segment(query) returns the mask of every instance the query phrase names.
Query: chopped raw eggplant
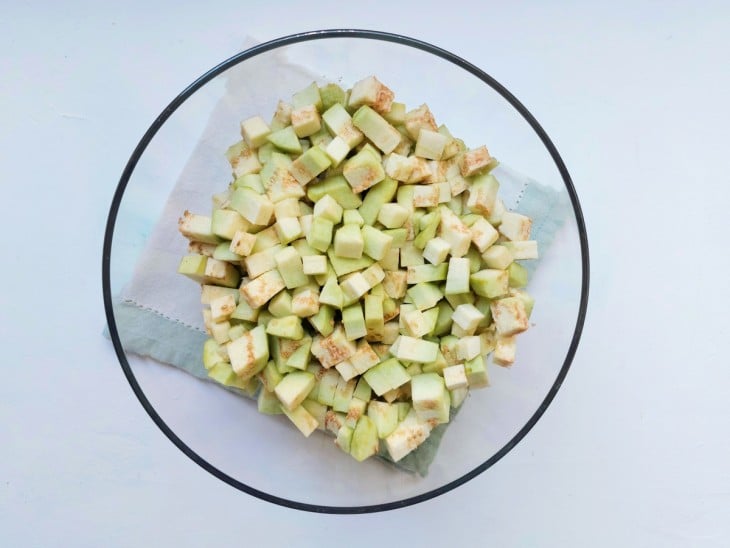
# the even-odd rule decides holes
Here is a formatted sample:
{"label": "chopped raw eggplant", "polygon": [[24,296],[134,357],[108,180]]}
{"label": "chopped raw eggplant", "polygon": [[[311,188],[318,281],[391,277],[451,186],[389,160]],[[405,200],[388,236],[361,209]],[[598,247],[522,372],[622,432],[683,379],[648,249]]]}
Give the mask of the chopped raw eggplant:
{"label": "chopped raw eggplant", "polygon": [[450,421],[450,409],[461,407],[471,389],[488,386],[487,364],[510,366],[516,359],[516,336],[528,329],[534,299],[523,289],[528,283],[527,269],[518,261],[538,259],[537,241],[529,239],[533,220],[504,206],[493,170],[498,164],[485,145],[470,149],[443,125],[439,126],[426,103],[409,111],[386,85],[370,75],[346,91],[334,82],[319,86],[314,82],[292,95],[291,103],[279,101],[270,123],[257,115],[240,122],[241,140],[226,151],[234,182],[213,197],[211,216],[184,211],[177,226],[188,242],[188,251],[177,271],[202,285],[203,321],[208,334],[201,353],[209,378],[254,397],[262,414],[285,414],[306,437],[317,428],[336,436],[336,445],[359,461],[378,454],[380,447],[396,462],[422,444],[436,425]]}

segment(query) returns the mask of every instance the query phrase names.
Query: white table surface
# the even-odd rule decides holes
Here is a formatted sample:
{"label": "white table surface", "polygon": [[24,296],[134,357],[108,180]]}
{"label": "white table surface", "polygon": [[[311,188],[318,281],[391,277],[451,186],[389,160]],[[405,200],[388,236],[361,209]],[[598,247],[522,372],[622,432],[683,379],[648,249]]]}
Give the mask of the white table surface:
{"label": "white table surface", "polygon": [[[498,546],[725,546],[730,542],[730,400],[728,254],[730,83],[730,3],[614,2],[444,3],[389,3],[385,11],[357,2],[202,2],[191,8],[180,2],[120,2],[114,7],[92,2],[5,2],[0,19],[0,178],[5,193],[0,205],[3,267],[0,326],[3,374],[0,383],[0,532],[5,546],[40,546],[363,545],[386,540],[429,546],[439,537],[472,546],[479,540]],[[549,133],[570,169],[584,208],[592,254],[592,284],[587,327],[573,366],[555,401],[522,443],[488,472],[443,497],[399,511],[363,516],[316,515],[273,506],[237,491],[209,475],[177,450],[149,419],[129,388],[108,341],[102,337],[101,250],[106,216],[116,182],[135,144],[163,106],[196,76],[239,50],[247,33],[262,41],[297,31],[336,27],[378,28],[410,35],[452,50],[485,69],[521,99]]]}

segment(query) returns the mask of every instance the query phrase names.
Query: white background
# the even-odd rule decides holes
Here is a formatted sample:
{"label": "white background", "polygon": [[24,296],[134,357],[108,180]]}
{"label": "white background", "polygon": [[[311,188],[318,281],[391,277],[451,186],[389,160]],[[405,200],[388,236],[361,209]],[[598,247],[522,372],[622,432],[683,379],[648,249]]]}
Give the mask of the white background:
{"label": "white background", "polygon": [[[39,3],[4,0],[0,12],[0,248],[3,258],[0,327],[3,372],[0,382],[0,531],[3,546],[38,546],[363,545],[391,541],[420,546],[442,541],[516,546],[727,546],[730,541],[730,374],[728,355],[728,192],[730,5],[726,2],[549,2],[439,3],[275,2],[130,2],[104,8],[76,1]],[[521,444],[487,473],[441,498],[399,511],[365,516],[322,516],[280,508],[245,495],[210,476],[177,450],[148,418],[126,382],[108,340],[102,338],[101,247],[107,212],[119,175],[138,139],[170,99],[201,73],[239,50],[247,34],[261,41],[297,31],[336,27],[376,28],[410,35],[444,47],[482,67],[510,89],[542,123],[569,167],[584,208],[592,254],[592,282],[587,327],[573,366],[553,405]]]}

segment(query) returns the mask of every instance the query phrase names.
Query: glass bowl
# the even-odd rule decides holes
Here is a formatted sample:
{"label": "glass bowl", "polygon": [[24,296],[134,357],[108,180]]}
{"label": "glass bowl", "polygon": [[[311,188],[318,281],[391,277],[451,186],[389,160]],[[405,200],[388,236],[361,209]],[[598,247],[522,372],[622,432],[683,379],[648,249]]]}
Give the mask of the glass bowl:
{"label": "glass bowl", "polygon": [[[212,69],[193,82],[164,109],[138,143],[122,175],[110,209],[103,251],[103,292],[110,336],[129,384],[152,419],[179,449],[212,475],[245,492],[271,502],[308,511],[336,513],[361,513],[394,509],[437,497],[482,473],[508,453],[537,422],[558,391],[576,352],[586,312],[589,275],[587,239],[579,201],[567,170],[551,140],[528,110],[503,86],[476,66],[438,47],[399,35],[363,30],[325,30],[292,35],[248,48]],[[255,402],[193,377],[184,371],[134,353],[135,345],[166,348],[171,361],[184,359],[175,353],[189,345],[190,326],[201,325],[199,295],[194,284],[173,272],[187,247],[174,222],[184,208],[201,213],[211,210],[211,194],[222,191],[230,181],[230,169],[222,153],[239,138],[239,122],[247,117],[272,113],[277,101],[313,82],[338,82],[348,86],[371,73],[395,91],[396,98],[411,108],[426,102],[438,120],[471,146],[487,145],[500,162],[565,198],[566,212],[528,287],[536,302],[530,329],[519,338],[517,362],[510,368],[490,367],[490,388],[473,391],[447,429],[427,475],[407,473],[373,458],[359,464],[335,447],[330,437],[318,432],[306,439],[283,418],[258,414]],[[159,319],[160,329],[123,317],[119,304],[135,278],[146,278],[136,286],[158,304],[134,301],[134,307]],[[196,182],[180,200],[178,182],[182,177]],[[153,280],[145,268],[165,268],[165,275]]]}

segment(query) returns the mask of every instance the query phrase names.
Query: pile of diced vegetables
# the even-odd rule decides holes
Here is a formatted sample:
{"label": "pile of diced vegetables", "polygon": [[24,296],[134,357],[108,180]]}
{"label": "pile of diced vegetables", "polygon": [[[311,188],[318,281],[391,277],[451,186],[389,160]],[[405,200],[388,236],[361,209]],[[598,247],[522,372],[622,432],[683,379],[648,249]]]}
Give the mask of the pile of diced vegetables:
{"label": "pile of diced vegetables", "polygon": [[224,192],[213,197],[212,216],[183,213],[178,230],[191,241],[178,271],[201,284],[204,321],[210,337],[203,346],[203,362],[211,379],[257,397],[259,412],[286,415],[306,437],[317,428],[334,433],[336,445],[359,461],[380,453],[397,462],[420,445],[436,425],[449,421],[451,410],[460,406],[471,388],[488,386],[487,363],[509,366],[515,361],[515,337],[526,330],[534,300],[526,293],[527,271],[517,260],[537,258],[537,243],[530,240],[531,218],[507,210],[498,196],[499,181],[489,172],[498,164],[484,145],[470,150],[443,125],[438,127],[427,105],[408,110],[383,83],[371,75],[346,91],[332,83],[319,87],[315,83],[294,94],[290,103],[280,100],[270,124],[257,116],[241,122],[242,139],[226,151],[235,179]]}

